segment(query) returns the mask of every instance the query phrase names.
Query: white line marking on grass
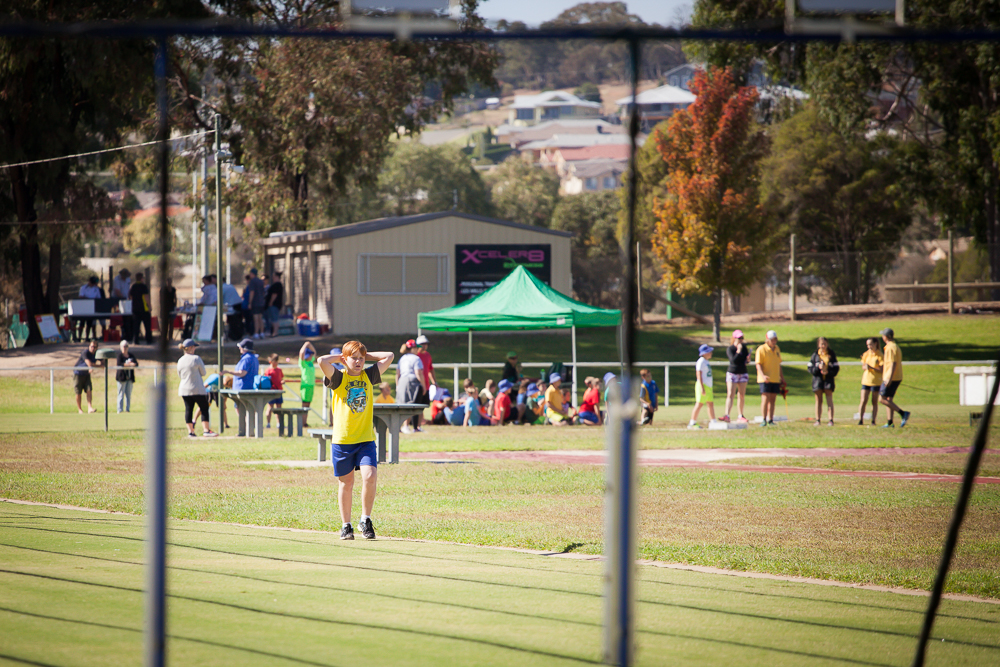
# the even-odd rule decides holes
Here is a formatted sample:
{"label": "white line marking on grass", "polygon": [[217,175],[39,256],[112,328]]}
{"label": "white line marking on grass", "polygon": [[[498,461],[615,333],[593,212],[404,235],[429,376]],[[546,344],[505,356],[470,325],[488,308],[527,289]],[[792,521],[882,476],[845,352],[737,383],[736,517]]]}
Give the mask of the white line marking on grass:
{"label": "white line marking on grass", "polygon": [[[928,591],[868,584],[860,584],[815,578],[722,569],[713,567],[639,559],[635,563],[643,566],[746,578],[789,582],[831,587],[848,588],[921,597],[930,596]],[[380,535],[378,540],[387,541],[441,544],[492,550],[513,552],[548,557],[574,560],[603,561],[605,556],[558,552],[511,547],[468,544],[455,542],[408,538],[385,537]],[[297,528],[170,518],[171,521],[242,527],[262,530],[307,533],[332,536],[334,532]],[[4,498],[0,498],[0,503],[54,508],[73,511],[125,515],[141,518],[140,515],[89,508]],[[963,594],[944,593],[941,598],[948,600],[1000,604],[1000,600]]]}

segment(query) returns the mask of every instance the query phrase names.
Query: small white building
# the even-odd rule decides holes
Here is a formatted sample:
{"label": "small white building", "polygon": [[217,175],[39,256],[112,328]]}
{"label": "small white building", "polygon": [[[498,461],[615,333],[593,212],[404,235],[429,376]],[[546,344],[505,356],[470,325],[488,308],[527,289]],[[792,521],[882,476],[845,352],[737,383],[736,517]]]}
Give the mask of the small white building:
{"label": "small white building", "polygon": [[534,95],[516,95],[514,101],[509,107],[508,124],[513,126],[518,125],[524,126],[537,124],[547,120],[566,119],[595,118],[601,115],[601,104],[582,99],[571,93],[562,91],[547,91]]}
{"label": "small white building", "polygon": [[561,189],[564,194],[568,195],[616,189],[620,186],[622,177],[627,170],[627,160],[611,159],[594,159],[568,163],[565,176],[561,179]]}

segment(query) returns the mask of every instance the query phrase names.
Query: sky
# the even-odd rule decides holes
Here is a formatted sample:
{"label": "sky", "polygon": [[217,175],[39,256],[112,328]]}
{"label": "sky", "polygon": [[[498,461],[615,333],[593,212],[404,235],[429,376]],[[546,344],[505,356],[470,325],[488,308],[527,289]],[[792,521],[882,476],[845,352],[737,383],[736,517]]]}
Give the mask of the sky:
{"label": "sky", "polygon": [[[481,0],[478,14],[489,20],[505,19],[509,21],[519,20],[530,26],[536,26],[543,22],[554,18],[564,10],[579,4],[580,0]],[[683,11],[685,18],[690,16],[692,0],[626,0],[627,7],[630,12],[639,16],[647,23],[657,23],[665,26],[675,24],[678,10]]]}

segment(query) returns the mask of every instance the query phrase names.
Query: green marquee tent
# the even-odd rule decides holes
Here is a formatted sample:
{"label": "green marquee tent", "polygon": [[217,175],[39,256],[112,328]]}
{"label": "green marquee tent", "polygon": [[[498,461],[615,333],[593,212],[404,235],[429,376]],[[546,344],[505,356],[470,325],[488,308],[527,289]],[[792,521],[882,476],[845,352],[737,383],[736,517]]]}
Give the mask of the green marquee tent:
{"label": "green marquee tent", "polygon": [[570,329],[572,336],[573,390],[574,401],[577,394],[576,349],[576,327],[603,327],[621,326],[621,314],[619,310],[597,308],[573,299],[544,284],[522,266],[518,266],[511,274],[488,290],[470,300],[449,308],[418,314],[418,330],[469,332],[469,362],[471,375],[472,351],[472,331],[519,330],[561,328]]}

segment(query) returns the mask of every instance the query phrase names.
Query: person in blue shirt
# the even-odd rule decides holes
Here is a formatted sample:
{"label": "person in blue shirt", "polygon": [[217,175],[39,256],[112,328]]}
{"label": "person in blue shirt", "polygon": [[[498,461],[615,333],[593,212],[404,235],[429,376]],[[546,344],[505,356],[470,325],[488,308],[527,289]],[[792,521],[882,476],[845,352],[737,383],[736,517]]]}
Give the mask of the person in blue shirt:
{"label": "person in blue shirt", "polygon": [[443,410],[448,421],[451,425],[460,426],[464,425],[465,409],[465,405],[461,403],[456,405],[452,396],[445,399],[445,404]]}
{"label": "person in blue shirt", "polygon": [[640,401],[642,405],[642,424],[651,424],[653,420],[653,414],[658,410],[658,396],[659,390],[648,369],[641,369],[640,374],[642,381],[640,389]]}
{"label": "person in blue shirt", "polygon": [[230,373],[233,377],[233,390],[249,390],[253,388],[253,378],[259,374],[259,362],[254,350],[254,342],[248,338],[245,338],[237,344],[241,357],[233,371],[224,370],[224,373]]}

